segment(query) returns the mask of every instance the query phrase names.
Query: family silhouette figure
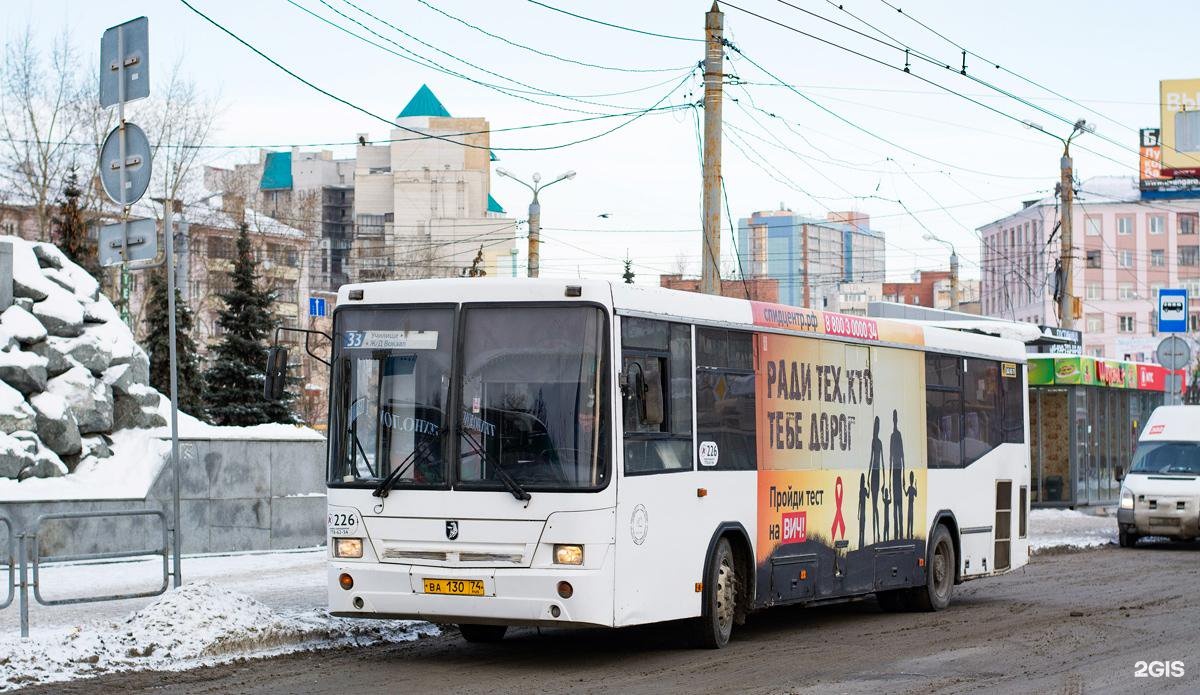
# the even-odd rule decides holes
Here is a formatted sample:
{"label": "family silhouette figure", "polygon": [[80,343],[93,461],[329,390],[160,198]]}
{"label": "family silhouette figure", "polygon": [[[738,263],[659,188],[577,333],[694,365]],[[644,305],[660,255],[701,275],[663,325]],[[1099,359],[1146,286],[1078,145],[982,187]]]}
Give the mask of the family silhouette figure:
{"label": "family silhouette figure", "polygon": [[[879,416],[875,416],[868,472],[860,475],[859,500],[859,547],[865,547],[867,503],[869,497],[872,522],[872,543],[914,536],[914,506],[918,493],[915,483],[915,472],[909,469],[907,486],[905,482],[905,458],[903,438],[899,429],[897,408],[892,411],[893,430],[890,438],[886,465],[884,459],[883,444],[880,436],[881,422]],[[883,503],[882,532],[879,511],[880,497]]]}

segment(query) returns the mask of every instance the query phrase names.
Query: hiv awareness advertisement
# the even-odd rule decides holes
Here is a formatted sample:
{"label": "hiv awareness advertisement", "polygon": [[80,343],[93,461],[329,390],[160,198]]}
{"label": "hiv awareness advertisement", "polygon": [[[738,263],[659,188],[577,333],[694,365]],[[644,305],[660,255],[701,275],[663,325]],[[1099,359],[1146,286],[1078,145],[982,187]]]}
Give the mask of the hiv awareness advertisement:
{"label": "hiv awareness advertisement", "polygon": [[[758,440],[758,561],[761,579],[779,582],[779,573],[767,568],[789,558],[812,557],[820,577],[827,577],[831,561],[834,576],[846,579],[841,589],[872,581],[874,555],[857,557],[860,550],[876,546],[923,546],[926,533],[926,434],[922,403],[925,395],[923,354],[916,351],[849,344],[773,334],[758,334],[757,404],[760,436]],[[785,599],[787,592],[775,586],[771,594]]]}

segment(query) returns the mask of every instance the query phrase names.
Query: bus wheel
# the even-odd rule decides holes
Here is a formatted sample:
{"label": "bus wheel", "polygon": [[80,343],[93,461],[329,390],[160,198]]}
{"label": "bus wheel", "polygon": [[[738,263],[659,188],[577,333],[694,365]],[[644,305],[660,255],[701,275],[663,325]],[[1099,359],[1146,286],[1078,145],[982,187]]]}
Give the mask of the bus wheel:
{"label": "bus wheel", "polygon": [[500,641],[504,636],[508,628],[504,625],[460,624],[457,626],[462,636],[467,642],[476,643],[488,643]]}
{"label": "bus wheel", "polygon": [[939,524],[934,532],[929,546],[930,550],[927,564],[926,585],[913,590],[912,603],[915,608],[926,611],[937,611],[949,607],[955,574],[956,560],[954,549],[950,534],[944,525]]}
{"label": "bus wheel", "polygon": [[729,540],[722,537],[718,542],[704,577],[706,587],[712,587],[705,593],[706,597],[701,617],[693,621],[691,632],[698,646],[713,649],[723,648],[728,644],[737,613],[738,581],[735,558]]}
{"label": "bus wheel", "polygon": [[1135,533],[1128,531],[1123,525],[1119,530],[1118,538],[1120,547],[1130,548],[1134,547],[1139,539],[1139,536]]}

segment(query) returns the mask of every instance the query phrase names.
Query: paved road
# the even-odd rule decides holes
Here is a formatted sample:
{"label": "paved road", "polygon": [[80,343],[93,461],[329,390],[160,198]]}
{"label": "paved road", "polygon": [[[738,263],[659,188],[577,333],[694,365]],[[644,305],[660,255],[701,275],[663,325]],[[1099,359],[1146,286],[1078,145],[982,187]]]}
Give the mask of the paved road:
{"label": "paved road", "polygon": [[[1113,548],[1038,557],[1021,572],[957,586],[951,609],[938,613],[882,614],[873,601],[810,609],[781,608],[755,615],[735,632],[733,644],[720,652],[683,648],[666,627],[577,631],[517,630],[500,645],[467,645],[449,630],[441,637],[406,644],[288,656],[175,673],[117,674],[94,680],[29,689],[30,693],[283,693],[365,695],[402,692],[515,693],[569,691],[587,693],[944,693],[968,692],[1057,693],[1200,692],[1200,543],[1125,550]],[[1184,660],[1186,672],[1182,678],[1133,678],[1137,660]]]}

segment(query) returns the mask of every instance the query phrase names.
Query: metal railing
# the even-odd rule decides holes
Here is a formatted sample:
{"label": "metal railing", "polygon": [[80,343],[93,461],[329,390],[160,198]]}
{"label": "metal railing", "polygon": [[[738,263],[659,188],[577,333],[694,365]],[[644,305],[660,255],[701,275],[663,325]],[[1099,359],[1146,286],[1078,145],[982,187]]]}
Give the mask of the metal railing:
{"label": "metal railing", "polygon": [[6,540],[7,592],[5,600],[0,603],[0,611],[12,604],[16,594],[16,573],[17,567],[16,556],[16,540],[11,522],[6,516],[0,516],[0,522],[6,527]]}
{"label": "metal railing", "polygon": [[[34,600],[44,606],[54,606],[151,597],[166,593],[172,576],[170,565],[171,549],[178,541],[177,530],[171,527],[165,511],[152,509],[134,510],[57,513],[40,515],[34,522],[33,531],[13,534],[13,525],[7,517],[0,516],[0,523],[8,529],[8,590],[6,600],[0,604],[0,610],[8,607],[16,599],[19,604],[21,637],[29,637],[29,591],[31,587]],[[43,563],[95,561],[151,556],[162,556],[162,582],[156,589],[140,592],[59,598],[47,598],[42,595],[41,567]],[[46,522],[54,521],[142,516],[159,518],[162,530],[160,546],[156,548],[94,553],[81,553],[65,555],[41,556],[40,534]]]}

